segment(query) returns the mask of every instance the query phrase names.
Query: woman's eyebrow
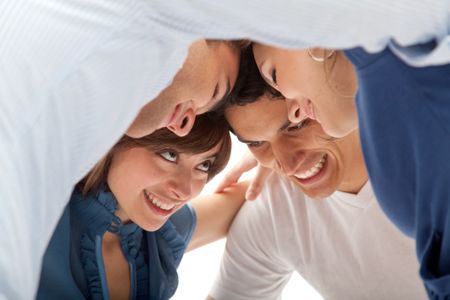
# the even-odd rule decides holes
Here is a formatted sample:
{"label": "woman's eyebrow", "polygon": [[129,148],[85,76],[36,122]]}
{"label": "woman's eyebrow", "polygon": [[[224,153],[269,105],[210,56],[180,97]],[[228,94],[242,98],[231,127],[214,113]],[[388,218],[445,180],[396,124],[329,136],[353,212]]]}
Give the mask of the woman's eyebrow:
{"label": "woman's eyebrow", "polygon": [[268,79],[270,79],[266,77],[266,73],[265,75],[263,71],[262,73],[263,67],[266,63],[266,61],[262,61],[258,66],[258,72],[262,75],[260,76],[267,80]]}
{"label": "woman's eyebrow", "polygon": [[226,84],[226,89],[224,95],[223,95],[221,100],[222,100],[228,96],[229,96],[229,95],[231,92],[231,86],[230,79],[231,78],[227,77]]}
{"label": "woman's eyebrow", "polygon": [[258,69],[261,70],[262,70],[262,68],[265,63],[265,61],[263,61],[258,65]]}

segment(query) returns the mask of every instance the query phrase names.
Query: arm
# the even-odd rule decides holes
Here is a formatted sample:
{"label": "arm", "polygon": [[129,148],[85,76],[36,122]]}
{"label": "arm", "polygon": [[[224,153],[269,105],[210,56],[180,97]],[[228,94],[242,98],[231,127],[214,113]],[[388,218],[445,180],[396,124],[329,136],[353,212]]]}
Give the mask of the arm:
{"label": "arm", "polygon": [[248,186],[248,182],[240,182],[225,189],[223,192],[210,195],[199,196],[191,202],[196,212],[197,220],[197,224],[193,235],[187,249],[189,251],[222,238],[225,237],[235,216],[245,199],[244,194]]}
{"label": "arm", "polygon": [[251,152],[247,149],[241,160],[226,174],[221,182],[216,189],[216,192],[221,192],[226,188],[237,182],[242,175],[246,172],[251,170],[257,166],[257,170],[255,175],[248,186],[244,197],[248,200],[255,200],[260,193],[263,187],[267,177],[271,174],[272,170],[268,168],[261,166],[253,156]]}
{"label": "arm", "polygon": [[[33,299],[39,279],[42,257],[54,229],[69,198],[74,185],[106,152],[127,128],[141,107],[163,89],[181,64],[187,47],[175,47],[177,41],[143,16],[144,12],[137,2],[70,0],[57,3],[50,1],[19,1],[3,1],[0,5],[0,101],[0,169],[2,173],[0,181],[0,201],[4,204],[0,220],[1,235],[0,242],[0,299]],[[154,60],[162,54],[166,57],[167,61]]]}
{"label": "arm", "polygon": [[268,194],[263,191],[262,195],[254,202],[246,201],[235,218],[228,234],[225,252],[223,256],[220,269],[208,299],[230,299],[237,300],[260,299],[277,299],[280,295],[292,272],[292,267],[287,264],[288,259],[279,250],[289,248],[289,244],[280,245],[278,238],[284,234],[277,230],[278,226],[283,231],[288,223],[284,223],[280,218],[274,219],[271,210],[272,203],[268,202],[266,198]]}

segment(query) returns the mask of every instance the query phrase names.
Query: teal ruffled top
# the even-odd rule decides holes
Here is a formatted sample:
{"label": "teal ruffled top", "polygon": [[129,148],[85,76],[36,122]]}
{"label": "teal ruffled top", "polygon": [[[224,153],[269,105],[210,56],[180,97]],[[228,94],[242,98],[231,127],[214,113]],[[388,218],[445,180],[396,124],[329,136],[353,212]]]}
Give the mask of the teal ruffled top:
{"label": "teal ruffled top", "polygon": [[46,252],[44,259],[37,299],[55,299],[64,297],[64,299],[110,299],[108,291],[102,253],[102,238],[107,231],[119,235],[122,252],[129,264],[131,289],[129,299],[169,299],[174,293],[178,284],[178,278],[176,270],[191,238],[196,222],[195,211],[187,204],[171,217],[157,232],[146,232],[133,223],[123,224],[115,214],[117,207],[117,202],[113,194],[106,189],[102,189],[93,197],[83,197],[79,191],[75,191],[59,223]]}

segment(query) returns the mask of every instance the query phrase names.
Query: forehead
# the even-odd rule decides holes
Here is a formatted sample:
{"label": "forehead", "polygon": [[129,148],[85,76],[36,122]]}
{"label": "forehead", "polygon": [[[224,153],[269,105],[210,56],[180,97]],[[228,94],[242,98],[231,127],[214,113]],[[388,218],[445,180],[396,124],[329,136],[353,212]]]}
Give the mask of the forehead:
{"label": "forehead", "polygon": [[270,55],[274,53],[276,50],[276,48],[266,45],[256,43],[254,44],[253,45],[253,52],[255,56],[255,58],[263,57],[264,58],[270,57]]}
{"label": "forehead", "polygon": [[283,58],[287,57],[296,52],[288,49],[279,48],[261,44],[254,44],[253,47],[253,51],[255,59],[258,62],[256,63],[261,62],[267,60]]}
{"label": "forehead", "polygon": [[226,109],[225,114],[227,120],[239,138],[247,140],[262,140],[275,133],[288,121],[286,104],[284,100],[274,100],[270,99],[266,96],[262,96],[255,102],[242,106],[237,105]]}

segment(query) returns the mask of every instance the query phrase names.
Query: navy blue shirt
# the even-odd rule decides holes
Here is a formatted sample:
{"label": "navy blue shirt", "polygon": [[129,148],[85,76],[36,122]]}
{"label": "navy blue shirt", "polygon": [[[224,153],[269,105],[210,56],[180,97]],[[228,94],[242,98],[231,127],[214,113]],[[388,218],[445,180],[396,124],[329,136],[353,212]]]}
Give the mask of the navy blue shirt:
{"label": "navy blue shirt", "polygon": [[100,191],[97,195],[90,197],[84,197],[76,189],[60,220],[44,256],[40,282],[37,299],[109,299],[108,290],[102,255],[102,239],[106,230],[119,235],[121,248],[130,268],[130,299],[169,299],[174,293],[177,287],[178,279],[176,270],[195,229],[196,219],[195,213],[190,205],[185,205],[178,211],[158,230],[154,232],[146,232],[133,223],[123,225],[115,213],[117,202],[112,193],[108,191]]}
{"label": "navy blue shirt", "polygon": [[420,262],[420,274],[431,299],[449,299],[450,295],[450,65],[420,68],[412,68],[399,59],[388,49],[376,54],[369,54],[358,48],[344,52],[356,68],[359,89],[356,98],[361,139],[364,156],[373,188],[381,207],[391,220],[406,234],[416,239],[417,256]]}

